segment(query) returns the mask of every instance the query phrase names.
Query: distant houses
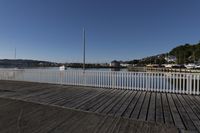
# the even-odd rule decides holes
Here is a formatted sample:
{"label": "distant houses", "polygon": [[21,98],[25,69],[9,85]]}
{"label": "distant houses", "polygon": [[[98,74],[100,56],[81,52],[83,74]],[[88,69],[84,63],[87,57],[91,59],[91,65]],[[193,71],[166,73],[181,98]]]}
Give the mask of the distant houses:
{"label": "distant houses", "polygon": [[120,66],[123,67],[127,67],[131,65],[126,63],[125,63],[121,63]]}
{"label": "distant houses", "polygon": [[121,61],[117,61],[115,60],[110,63],[110,67],[115,68],[125,68],[131,66],[129,65],[134,66],[132,65]]}
{"label": "distant houses", "polygon": [[115,60],[110,63],[110,67],[112,67],[119,68],[120,66],[120,62]]}
{"label": "distant houses", "polygon": [[165,56],[165,60],[168,62],[172,62],[175,63],[177,59],[176,56],[170,55],[166,57]]}

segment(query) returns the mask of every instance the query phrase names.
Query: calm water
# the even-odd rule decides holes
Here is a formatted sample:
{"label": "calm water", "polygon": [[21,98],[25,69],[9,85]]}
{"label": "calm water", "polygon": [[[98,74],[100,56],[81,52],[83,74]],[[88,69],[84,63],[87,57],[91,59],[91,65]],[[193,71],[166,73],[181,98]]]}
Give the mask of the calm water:
{"label": "calm water", "polygon": [[[85,70],[94,71],[112,71],[112,69],[110,68],[89,68]],[[28,68],[30,69],[34,69],[47,70],[58,70],[59,72],[59,67],[50,67],[46,68]],[[67,68],[67,70],[82,70],[82,68]],[[119,70],[121,71],[129,71],[125,68],[121,69]]]}

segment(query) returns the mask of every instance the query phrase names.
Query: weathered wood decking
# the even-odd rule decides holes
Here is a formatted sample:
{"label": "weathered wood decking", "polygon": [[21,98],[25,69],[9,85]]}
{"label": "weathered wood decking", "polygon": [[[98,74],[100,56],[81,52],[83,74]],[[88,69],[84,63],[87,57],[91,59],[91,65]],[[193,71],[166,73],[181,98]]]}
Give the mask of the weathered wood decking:
{"label": "weathered wood decking", "polygon": [[[45,84],[22,82],[0,81],[0,97],[14,99],[18,99],[24,101],[29,101],[35,103],[47,104],[52,105],[80,110],[102,114],[106,116],[115,116],[116,119],[113,121],[118,121],[117,118],[125,118],[142,121],[153,122],[159,124],[164,124],[167,126],[175,126],[181,130],[184,131],[184,130],[196,132],[200,132],[200,96],[174,94],[161,93],[138,91],[122,90],[112,89],[105,89],[85,87],[64,86],[58,85]],[[118,127],[116,122],[113,126]],[[86,117],[82,122],[88,120]],[[121,122],[124,124],[127,122]],[[81,122],[78,121],[79,125]]]}
{"label": "weathered wood decking", "polygon": [[171,133],[179,131],[175,128],[171,127],[170,128],[164,125],[147,122],[136,121],[128,119],[121,118],[92,113],[82,112],[84,111],[78,111],[70,109],[66,109],[44,105],[33,103],[15,100],[10,99],[0,98],[0,132],[3,133],[121,133],[125,132],[128,133],[138,132],[136,133],[150,132],[154,133],[157,132]]}

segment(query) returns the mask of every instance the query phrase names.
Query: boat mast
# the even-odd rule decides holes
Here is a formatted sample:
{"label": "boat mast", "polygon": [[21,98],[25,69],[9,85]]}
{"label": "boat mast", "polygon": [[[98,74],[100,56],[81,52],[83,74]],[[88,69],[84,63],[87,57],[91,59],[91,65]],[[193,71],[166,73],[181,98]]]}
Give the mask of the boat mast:
{"label": "boat mast", "polygon": [[15,47],[14,54],[14,58],[16,61],[16,49]]}
{"label": "boat mast", "polygon": [[83,28],[83,70],[85,73],[85,28]]}

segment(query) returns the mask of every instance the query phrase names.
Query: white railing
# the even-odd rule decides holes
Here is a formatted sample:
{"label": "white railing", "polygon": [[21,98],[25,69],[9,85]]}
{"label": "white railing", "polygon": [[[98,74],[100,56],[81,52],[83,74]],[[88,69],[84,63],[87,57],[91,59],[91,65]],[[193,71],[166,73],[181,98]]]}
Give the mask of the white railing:
{"label": "white railing", "polygon": [[25,81],[45,83],[62,84],[68,85],[85,86],[99,87],[108,88],[127,89],[136,90],[153,91],[162,92],[176,93],[189,94],[194,94],[199,95],[200,87],[200,74],[194,73],[178,73],[172,72],[174,73],[156,72],[127,72],[105,71],[85,71],[85,73],[81,70],[69,70],[65,71],[49,70],[39,70],[35,69],[35,70],[31,69],[11,70],[2,69],[0,72],[0,80],[6,80]]}

